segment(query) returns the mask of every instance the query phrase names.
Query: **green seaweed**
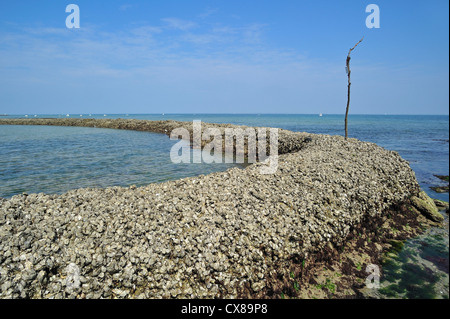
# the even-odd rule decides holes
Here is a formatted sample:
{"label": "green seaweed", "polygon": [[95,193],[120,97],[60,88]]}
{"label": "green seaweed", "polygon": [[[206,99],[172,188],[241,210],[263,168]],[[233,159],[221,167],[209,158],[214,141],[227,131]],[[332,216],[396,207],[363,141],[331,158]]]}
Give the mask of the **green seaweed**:
{"label": "green seaweed", "polygon": [[420,264],[420,259],[429,261],[445,272],[445,266],[448,273],[448,258],[449,252],[443,234],[432,234],[406,242],[396,241],[390,241],[391,247],[383,264],[383,281],[388,285],[379,289],[379,293],[389,298],[428,299],[437,298],[436,285],[444,275]]}
{"label": "green seaweed", "polygon": [[392,240],[388,243],[391,245],[391,250],[390,248],[389,252],[393,252],[398,253],[402,250],[404,246],[404,242],[399,240]]}
{"label": "green seaweed", "polygon": [[356,265],[357,270],[360,271],[362,270],[362,265],[359,261]]}
{"label": "green seaweed", "polygon": [[393,270],[386,271],[390,273],[384,278],[389,281],[395,279],[399,281],[379,290],[380,292],[388,297],[402,297],[410,299],[430,299],[436,297],[435,288],[435,283],[439,280],[440,276],[432,273],[430,270],[411,263],[406,263],[396,269],[400,268],[401,272],[395,271],[395,274],[391,272]]}
{"label": "green seaweed", "polygon": [[331,293],[335,293],[336,289],[336,285],[330,280],[332,279],[326,278],[326,280],[325,284],[320,284],[316,285],[316,288],[320,289],[327,288]]}
{"label": "green seaweed", "polygon": [[395,298],[399,297],[399,294],[402,295],[406,293],[406,289],[396,284],[390,284],[389,286],[380,289],[379,292],[387,296],[387,297],[391,297]]}

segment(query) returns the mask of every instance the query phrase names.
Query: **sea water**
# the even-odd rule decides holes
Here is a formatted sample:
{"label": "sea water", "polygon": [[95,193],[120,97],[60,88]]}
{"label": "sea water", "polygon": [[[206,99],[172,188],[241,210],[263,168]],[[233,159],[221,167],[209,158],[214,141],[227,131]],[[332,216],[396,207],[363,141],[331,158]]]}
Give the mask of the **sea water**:
{"label": "sea water", "polygon": [[88,187],[130,186],[134,185],[139,186],[224,170],[230,167],[243,165],[235,164],[220,164],[210,165],[203,163],[198,164],[172,163],[170,156],[171,147],[178,141],[171,141],[168,136],[156,133],[98,128],[46,126],[0,126],[0,197],[7,198],[17,194],[28,193],[37,193],[60,194],[72,189]]}

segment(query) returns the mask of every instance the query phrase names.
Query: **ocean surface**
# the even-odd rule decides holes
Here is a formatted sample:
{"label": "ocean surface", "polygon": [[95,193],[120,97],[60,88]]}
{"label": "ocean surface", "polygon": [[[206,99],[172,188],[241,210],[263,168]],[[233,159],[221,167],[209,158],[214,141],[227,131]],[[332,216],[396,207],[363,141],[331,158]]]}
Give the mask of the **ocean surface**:
{"label": "ocean surface", "polygon": [[[154,133],[96,128],[44,126],[0,126],[0,197],[8,198],[20,193],[62,193],[74,188],[143,185],[225,170],[243,164],[173,164],[170,159],[170,150],[177,141],[171,141],[168,136]],[[349,115],[349,137],[375,143],[387,149],[396,151],[409,162],[422,188],[433,198],[449,201],[449,193],[436,193],[429,187],[449,185],[433,175],[449,175],[449,116]],[[449,298],[449,249],[448,216],[444,216],[446,226],[442,228],[431,228],[423,235],[407,241],[393,263],[384,266],[380,289],[371,292],[365,297],[384,298]],[[177,114],[151,115],[147,114],[93,115],[85,114],[65,115],[30,115],[25,117],[84,118],[127,118],[157,120],[200,121],[214,123],[225,123],[282,128],[287,130],[334,135],[344,135],[344,115],[307,115]],[[24,114],[2,118],[25,118]]]}
{"label": "ocean surface", "polygon": [[[220,171],[240,164],[173,164],[170,159],[170,149],[177,142],[170,140],[167,136],[153,133],[108,129],[73,127],[15,126],[0,125],[0,197],[8,198],[16,194],[27,193],[62,193],[74,188],[141,185]],[[449,197],[448,193],[436,193],[429,187],[446,184],[433,175],[449,175],[449,116],[383,115],[349,115],[349,136],[365,141],[373,142],[387,149],[396,151],[405,159],[409,161],[422,188],[432,197],[447,201]],[[225,123],[283,128],[289,130],[323,134],[344,135],[344,115],[296,115],[242,114],[83,114],[72,114],[69,118],[132,118],[136,119],[192,121],[197,120],[213,123]],[[59,115],[31,115],[2,116],[2,118],[66,118],[67,114]]]}

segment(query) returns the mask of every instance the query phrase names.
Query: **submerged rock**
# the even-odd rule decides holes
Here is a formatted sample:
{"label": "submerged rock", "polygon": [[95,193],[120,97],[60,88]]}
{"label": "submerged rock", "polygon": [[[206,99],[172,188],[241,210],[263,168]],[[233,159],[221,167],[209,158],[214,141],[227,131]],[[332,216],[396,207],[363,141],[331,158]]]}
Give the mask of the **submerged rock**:
{"label": "submerged rock", "polygon": [[441,200],[435,199],[433,199],[434,202],[436,206],[439,210],[448,210],[449,206],[449,203]]}
{"label": "submerged rock", "polygon": [[[447,186],[441,186],[429,187],[433,190],[438,193],[448,193],[449,191],[449,185],[445,185]],[[449,182],[449,176],[447,175],[433,175],[443,181]]]}
{"label": "submerged rock", "polygon": [[433,175],[436,177],[444,181],[449,182],[449,176],[447,175]]}
{"label": "submerged rock", "polygon": [[433,190],[438,193],[448,193],[449,191],[449,186],[437,186],[435,187],[429,187]]}

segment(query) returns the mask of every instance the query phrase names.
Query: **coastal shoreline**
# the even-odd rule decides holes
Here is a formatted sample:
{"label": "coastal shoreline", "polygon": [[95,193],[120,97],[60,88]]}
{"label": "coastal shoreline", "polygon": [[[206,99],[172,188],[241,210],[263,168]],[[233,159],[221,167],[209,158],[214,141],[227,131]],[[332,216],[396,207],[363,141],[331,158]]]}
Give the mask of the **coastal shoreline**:
{"label": "coastal shoreline", "polygon": [[[355,279],[367,274],[364,267],[380,260],[386,248],[395,241],[419,234],[428,222],[410,199],[420,197],[420,189],[409,164],[395,152],[388,151],[374,144],[341,137],[292,132],[279,129],[279,168],[275,174],[265,176],[258,173],[258,163],[243,169],[235,168],[219,173],[140,187],[73,190],[61,195],[29,194],[0,200],[1,272],[1,298],[206,298],[223,297],[251,298],[316,297],[308,292],[310,285],[323,285],[319,297],[357,297],[360,283]],[[171,121],[68,119],[1,119],[0,124],[82,126],[138,130],[168,134],[177,127],[193,128],[191,123]],[[340,281],[333,293],[326,281],[322,283],[310,276],[324,262],[337,261],[345,252],[345,243],[356,242],[349,250],[373,249],[365,252],[370,259],[343,263],[348,275],[347,285]],[[232,125],[204,123],[204,127],[237,127]],[[391,230],[393,226],[399,230],[394,236]]]}

